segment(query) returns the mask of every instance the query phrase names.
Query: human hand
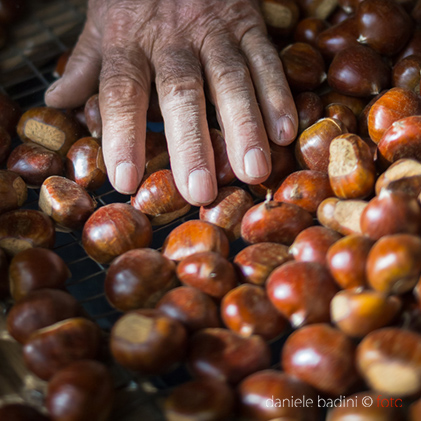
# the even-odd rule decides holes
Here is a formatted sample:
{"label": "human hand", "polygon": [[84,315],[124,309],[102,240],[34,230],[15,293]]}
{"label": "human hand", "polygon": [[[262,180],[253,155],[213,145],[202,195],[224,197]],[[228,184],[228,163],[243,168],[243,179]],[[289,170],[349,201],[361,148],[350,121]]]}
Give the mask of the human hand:
{"label": "human hand", "polygon": [[46,93],[45,100],[47,105],[60,108],[74,108],[84,104],[88,98],[98,90],[103,127],[103,144],[104,158],[111,184],[120,192],[130,194],[135,192],[143,175],[146,120],[151,81],[156,83],[174,177],[181,194],[193,205],[209,204],[216,197],[217,187],[213,154],[206,117],[205,92],[215,105],[220,125],[225,137],[229,159],[236,176],[245,183],[256,184],[265,180],[271,169],[268,138],[282,146],[291,143],[296,136],[298,123],[296,109],[276,50],[267,39],[265,26],[256,0],[90,0],[86,25],[62,76]]}

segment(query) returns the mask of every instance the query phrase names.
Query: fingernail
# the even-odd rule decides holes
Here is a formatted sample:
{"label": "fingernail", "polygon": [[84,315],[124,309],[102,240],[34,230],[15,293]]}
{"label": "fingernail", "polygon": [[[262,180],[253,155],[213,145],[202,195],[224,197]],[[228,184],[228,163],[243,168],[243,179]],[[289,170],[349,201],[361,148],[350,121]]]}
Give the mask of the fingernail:
{"label": "fingernail", "polygon": [[265,155],[262,149],[258,148],[254,148],[249,150],[246,154],[244,158],[245,171],[248,176],[254,178],[258,178],[263,177],[267,175],[269,171],[269,166]]}
{"label": "fingernail", "polygon": [[46,94],[49,94],[55,90],[59,84],[60,84],[61,80],[59,80],[55,82],[47,89]]}
{"label": "fingernail", "polygon": [[131,163],[120,163],[117,167],[115,173],[115,187],[118,192],[125,194],[133,194],[136,190],[139,184],[139,180],[138,173],[137,169],[135,165]]}
{"label": "fingernail", "polygon": [[211,174],[204,170],[195,170],[189,175],[188,186],[190,195],[193,201],[200,203],[207,203],[211,202],[214,198],[214,188],[212,179]]}
{"label": "fingernail", "polygon": [[295,132],[295,128],[292,121],[289,117],[285,116],[279,119],[277,123],[278,141],[281,144],[288,144],[293,140],[294,140],[296,134]]}

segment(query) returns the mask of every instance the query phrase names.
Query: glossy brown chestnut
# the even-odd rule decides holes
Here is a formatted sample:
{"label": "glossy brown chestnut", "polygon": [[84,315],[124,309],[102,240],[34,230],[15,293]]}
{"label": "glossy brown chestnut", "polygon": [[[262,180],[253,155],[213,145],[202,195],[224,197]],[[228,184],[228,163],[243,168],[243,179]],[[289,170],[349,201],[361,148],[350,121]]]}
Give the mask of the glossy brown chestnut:
{"label": "glossy brown chestnut", "polygon": [[270,200],[266,200],[265,202],[255,205],[247,211],[242,220],[241,227],[241,237],[248,243],[254,244],[261,242],[275,242],[287,245],[291,245],[297,235],[304,229],[313,225],[313,219],[310,213],[304,209],[293,204],[274,201]]}
{"label": "glossy brown chestnut", "polygon": [[22,112],[17,102],[13,100],[6,94],[0,92],[0,127],[3,127],[11,136],[16,133],[16,126],[21,116]]}
{"label": "glossy brown chestnut", "polygon": [[389,87],[391,70],[379,54],[370,48],[362,45],[358,45],[349,47],[337,53],[334,57],[328,71],[327,80],[330,87],[339,92],[345,94],[360,97],[365,97],[378,94],[384,89]]}
{"label": "glossy brown chestnut", "polygon": [[318,262],[323,265],[326,265],[326,255],[329,248],[342,237],[341,235],[332,229],[321,226],[313,226],[304,230],[298,235],[289,249],[289,251],[296,261]]}
{"label": "glossy brown chestnut", "polygon": [[74,362],[57,373],[49,382],[46,398],[46,406],[52,418],[58,421],[91,421],[95,420],[102,421],[108,419],[113,405],[114,389],[111,376],[106,366],[98,362],[89,360],[83,360]]}
{"label": "glossy brown chestnut", "polygon": [[71,274],[66,264],[61,257],[51,250],[39,247],[26,249],[15,255],[10,263],[9,270],[10,293],[16,302],[28,295],[28,293],[37,289],[48,288],[53,288],[60,289],[64,288],[65,283]]}
{"label": "glossy brown chestnut", "polygon": [[214,224],[223,229],[229,241],[234,241],[241,237],[241,222],[243,217],[247,210],[251,208],[254,204],[253,200],[250,194],[240,187],[232,186],[227,186],[220,189],[214,202],[206,206],[201,206],[199,215],[200,219]]}
{"label": "glossy brown chestnut", "polygon": [[19,209],[0,215],[0,245],[10,257],[23,250],[33,247],[53,248],[55,241],[55,231],[52,219],[42,212],[34,210]]}
{"label": "glossy brown chestnut", "polygon": [[313,90],[320,86],[326,79],[325,63],[320,53],[317,49],[306,43],[297,42],[287,46],[279,53],[283,64],[284,71],[290,87],[294,91],[299,92]]}
{"label": "glossy brown chestnut", "polygon": [[98,140],[93,137],[87,137],[80,139],[73,144],[66,155],[66,177],[75,182],[86,190],[91,191],[98,189],[104,184],[107,178],[107,173],[103,157],[102,148]]}
{"label": "glossy brown chestnut", "polygon": [[75,361],[88,359],[96,359],[99,353],[101,338],[101,330],[97,324],[89,320],[82,318],[71,318],[38,330],[31,335],[25,343],[23,350],[23,355],[25,364],[35,375],[44,380],[48,380],[62,369]]}
{"label": "glossy brown chestnut", "polygon": [[207,294],[217,299],[221,299],[225,294],[236,286],[238,282],[234,267],[226,258],[218,253],[210,251],[195,253],[184,258],[178,265],[176,271],[178,279],[184,284],[195,287]]}
{"label": "glossy brown chestnut", "polygon": [[193,254],[208,251],[219,253],[223,257],[227,258],[229,254],[229,241],[223,230],[217,226],[208,222],[199,220],[191,220],[183,223],[172,230],[165,240],[162,249],[162,253],[171,260],[180,261]]}
{"label": "glossy brown chestnut", "polygon": [[279,202],[291,203],[304,209],[313,215],[315,215],[318,207],[322,201],[329,197],[335,196],[331,187],[328,176],[325,172],[313,170],[301,170],[292,173],[284,179],[274,195],[274,199]]}
{"label": "glossy brown chestnut", "polygon": [[274,270],[267,279],[266,287],[268,296],[270,300],[277,310],[288,319],[293,327],[297,328],[307,324],[326,322],[330,321],[329,306],[331,300],[338,291],[338,288],[326,267],[317,262],[294,262],[288,262]]}
{"label": "glossy brown chestnut", "polygon": [[182,384],[176,387],[166,399],[164,403],[164,409],[166,420],[171,421],[187,420],[206,421],[215,421],[219,420],[230,419],[233,414],[234,406],[235,401],[233,391],[226,383],[215,379],[196,379]]}
{"label": "glossy brown chestnut", "polygon": [[[284,372],[272,369],[268,369],[254,373],[244,379],[238,386],[237,390],[240,402],[240,412],[244,420],[262,421],[279,419],[280,420],[300,420],[315,421],[319,419],[317,406],[311,404],[310,402],[315,402],[315,394],[313,389],[303,382],[291,376]],[[302,402],[305,395],[306,402]]]}
{"label": "glossy brown chestnut", "polygon": [[312,125],[317,121],[323,117],[324,109],[322,101],[319,95],[314,92],[310,91],[302,92],[295,97],[295,102],[299,119],[299,133],[303,132],[306,129]]}
{"label": "glossy brown chestnut", "polygon": [[346,127],[349,133],[357,133],[357,119],[355,115],[351,109],[347,106],[343,104],[337,103],[331,103],[325,107],[324,112],[324,117],[333,118],[341,121]]}
{"label": "glossy brown chestnut", "polygon": [[342,94],[333,90],[329,90],[320,96],[322,100],[324,107],[332,103],[338,103],[343,104],[349,107],[353,112],[357,118],[363,110],[367,103],[368,102],[364,99],[352,96]]}
{"label": "glossy brown chestnut", "polygon": [[215,301],[210,298],[211,297],[198,289],[190,286],[181,286],[168,291],[158,302],[156,306],[157,310],[169,317],[177,320],[183,324],[189,332],[194,332],[209,327],[220,327],[219,311]]}
{"label": "glossy brown chestnut", "polygon": [[319,206],[317,210],[317,217],[320,223],[324,226],[332,229],[343,235],[357,234],[361,234],[361,227],[360,223],[361,215],[367,205],[366,201],[353,199],[341,200],[337,198],[327,198]]}
{"label": "glossy brown chestnut", "polygon": [[40,209],[53,219],[57,225],[57,229],[68,230],[78,230],[82,228],[84,224],[95,210],[96,204],[92,198],[85,189],[73,181],[64,177],[56,176],[51,176],[42,183],[38,202]]}
{"label": "glossy brown chestnut", "polygon": [[25,143],[18,146],[12,151],[7,161],[7,168],[12,171],[20,175],[29,187],[39,188],[45,180],[47,178],[54,175],[62,176],[64,171],[63,161],[59,154],[42,146],[31,142],[32,143]]}
{"label": "glossy brown chestnut", "polygon": [[416,199],[412,196],[399,191],[393,192],[386,189],[382,189],[379,195],[371,199],[361,215],[360,224],[362,233],[374,240],[379,240],[382,236],[400,233],[405,233],[417,235],[421,234],[421,209]]}
{"label": "glossy brown chestnut", "polygon": [[396,121],[409,116],[421,114],[421,98],[412,91],[402,88],[396,87],[390,89],[379,98],[371,107],[368,116],[368,129],[370,137],[375,143],[379,143],[380,139],[388,128]]}
{"label": "glossy brown chestnut", "polygon": [[410,38],[413,27],[413,21],[403,8],[398,2],[391,0],[366,0],[359,5],[356,11],[355,18],[357,25],[359,36],[358,41],[362,44],[367,45],[382,55],[392,55],[396,54],[403,48]]}
{"label": "glossy brown chestnut", "polygon": [[329,180],[332,190],[337,197],[343,199],[362,199],[370,195],[373,191],[376,177],[376,170],[373,157],[369,146],[358,135],[349,133],[335,137],[330,144],[329,151],[329,161],[328,172]]}
{"label": "glossy brown chestnut", "polygon": [[317,48],[317,38],[320,33],[325,30],[330,26],[327,21],[319,18],[313,17],[309,17],[303,19],[299,21],[295,29],[294,34],[294,42],[301,42],[309,44],[316,48]]}
{"label": "glossy brown chestnut", "polygon": [[164,133],[159,132],[146,131],[145,150],[145,176],[153,173],[159,170],[166,168],[169,164],[169,157],[166,139]]}
{"label": "glossy brown chestnut", "polygon": [[27,198],[27,187],[24,181],[17,173],[7,170],[0,170],[0,214],[17,209],[22,206],[25,202]]}
{"label": "glossy brown chestnut", "polygon": [[85,250],[92,259],[100,263],[109,263],[116,257],[132,249],[148,247],[152,239],[152,227],[147,217],[142,213],[128,204],[120,203],[114,203],[102,207],[92,214],[84,226],[82,237],[82,243]]}
{"label": "glossy brown chestnut", "polygon": [[110,342],[110,347],[112,355],[119,364],[126,368],[146,374],[160,374],[168,371],[183,358],[185,353],[187,340],[187,334],[185,329],[181,323],[163,314],[157,310],[137,310],[129,312],[122,316],[114,325],[111,331]]}
{"label": "glossy brown chestnut", "polygon": [[234,265],[239,275],[239,281],[258,285],[264,285],[269,274],[277,267],[292,259],[287,246],[281,244],[268,242],[263,242],[248,246],[238,252],[234,259]]}
{"label": "glossy brown chestnut", "polygon": [[374,289],[381,292],[400,294],[410,291],[416,284],[421,274],[421,238],[417,236],[406,234],[395,234],[383,237],[374,244],[369,253],[366,264],[366,272],[369,285]]}
{"label": "glossy brown chestnut", "polygon": [[392,86],[396,87],[400,87],[406,89],[414,91],[415,93],[420,94],[421,68],[421,55],[410,55],[397,62],[393,68],[392,77]]}
{"label": "glossy brown chestnut", "polygon": [[329,147],[332,140],[337,136],[347,132],[346,126],[339,120],[331,118],[322,118],[304,131],[302,132],[297,141],[295,150],[297,159],[302,168],[311,170],[320,171],[327,173],[329,158]]}
{"label": "glossy brown chestnut", "polygon": [[366,271],[366,263],[369,251],[374,243],[374,241],[365,236],[356,234],[354,235],[349,235],[339,240],[329,248],[326,258],[328,267],[337,284],[344,289],[352,289],[356,288],[361,289],[367,286]]}
{"label": "glossy brown chestnut", "polygon": [[384,90],[377,95],[376,95],[367,103],[362,111],[358,117],[358,133],[361,138],[366,141],[370,140],[374,146],[373,156],[377,153],[377,145],[371,140],[369,136],[368,121],[368,116],[371,108],[374,103],[383,95],[388,91]]}
{"label": "glossy brown chestnut", "polygon": [[69,115],[57,109],[46,107],[35,107],[25,112],[20,119],[17,128],[17,132],[20,138],[25,142],[32,141],[58,153],[64,158],[73,143],[80,138],[81,131],[79,123]]}
{"label": "glossy brown chestnut", "polygon": [[4,128],[0,126],[0,164],[4,163],[8,157],[11,151],[11,137],[7,131]]}
{"label": "glossy brown chestnut", "polygon": [[107,272],[104,284],[104,288],[107,299],[112,306],[121,311],[127,311],[142,308],[150,308],[154,307],[158,300],[170,289],[176,286],[177,282],[175,274],[175,264],[155,249],[145,248],[128,251],[113,260]]}
{"label": "glossy brown chestnut", "polygon": [[408,56],[416,54],[417,55],[421,55],[420,41],[421,39],[421,29],[417,25],[413,30],[409,41],[406,45],[397,56],[395,59],[395,63],[399,62],[399,61]]}
{"label": "glossy brown chestnut", "polygon": [[402,158],[412,158],[419,161],[421,160],[421,116],[417,115],[403,118],[394,122],[383,134],[378,144],[378,150],[382,158],[386,160],[388,164],[390,164]]}
{"label": "glossy brown chestnut", "polygon": [[248,337],[244,337],[227,329],[221,328],[208,328],[197,332],[191,337],[187,357],[187,366],[195,377],[204,378],[212,378],[222,380],[233,384],[237,383],[247,376],[260,370],[267,369],[270,364],[270,349],[266,342],[259,336],[255,335]]}
{"label": "glossy brown chestnut", "polygon": [[185,200],[176,187],[174,179],[171,171],[167,169],[163,169],[155,172],[148,176],[142,183],[137,192],[131,199],[132,206],[147,215],[151,221],[152,225],[164,225],[186,214],[190,209],[190,204]]}
{"label": "glossy brown chestnut", "polygon": [[92,137],[97,138],[102,138],[102,120],[99,107],[99,98],[98,94],[95,94],[89,98],[85,104],[84,111],[86,123],[89,131]]}
{"label": "glossy brown chestnut", "polygon": [[281,357],[281,363],[285,372],[299,379],[312,386],[321,392],[333,396],[346,394],[356,381],[358,377],[354,362],[355,347],[352,341],[343,333],[327,324],[314,324],[297,330],[290,335],[283,346]]}
{"label": "glossy brown chestnut", "polygon": [[8,403],[10,404],[5,404],[0,407],[0,420],[17,421],[49,421],[49,418],[41,413],[33,407],[22,403]]}
{"label": "glossy brown chestnut", "polygon": [[38,330],[63,320],[74,317],[78,317],[80,313],[80,308],[75,298],[68,293],[60,290],[50,289],[40,289],[29,293],[28,295],[13,306],[8,314],[7,321],[7,328],[10,335],[19,342],[24,344],[34,332]]}
{"label": "glossy brown chestnut", "polygon": [[215,169],[218,186],[224,186],[231,183],[236,178],[229,161],[224,137],[221,131],[211,127],[209,131],[212,144],[214,155],[215,165]]}
{"label": "glossy brown chestnut", "polygon": [[353,290],[344,290],[337,293],[331,302],[331,320],[337,327],[347,335],[351,337],[361,338],[375,330],[389,325],[397,315],[401,307],[401,302],[396,296],[388,296],[378,291],[366,290],[361,291]]}
{"label": "glossy brown chestnut", "polygon": [[356,363],[361,374],[370,387],[379,393],[383,393],[398,398],[418,394],[421,390],[421,337],[418,333],[396,328],[383,328],[370,333],[361,341],[357,348],[356,359]]}
{"label": "glossy brown chestnut", "polygon": [[243,284],[228,292],[224,297],[221,303],[221,316],[224,323],[231,330],[243,336],[248,337],[252,335],[259,335],[267,340],[271,340],[286,332],[288,325],[287,321],[283,316],[282,317],[271,303],[264,289],[260,286],[249,284]]}

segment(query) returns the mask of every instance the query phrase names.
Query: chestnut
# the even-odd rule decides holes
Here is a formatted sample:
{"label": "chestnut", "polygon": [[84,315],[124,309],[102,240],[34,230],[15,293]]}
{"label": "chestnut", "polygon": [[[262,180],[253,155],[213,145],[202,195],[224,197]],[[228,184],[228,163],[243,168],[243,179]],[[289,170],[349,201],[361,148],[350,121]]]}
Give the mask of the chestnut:
{"label": "chestnut", "polygon": [[22,206],[25,202],[27,198],[27,187],[24,181],[17,173],[7,170],[0,170],[0,214],[17,209]]}
{"label": "chestnut", "polygon": [[104,287],[106,298],[113,307],[121,311],[127,311],[142,308],[150,308],[154,307],[158,300],[170,289],[177,285],[177,281],[175,275],[175,264],[164,256],[158,251],[154,249],[142,248],[127,251],[112,261],[105,278]]}
{"label": "chestnut", "polygon": [[417,333],[397,328],[388,327],[376,330],[368,334],[360,343],[357,348],[356,359],[356,363],[362,376],[369,386],[377,392],[396,397],[405,397],[420,393],[421,389],[421,336]]}
{"label": "chestnut", "polygon": [[75,361],[87,359],[95,359],[99,354],[101,339],[101,330],[97,324],[89,320],[82,318],[70,318],[47,327],[37,330],[28,338],[23,347],[23,356],[26,367],[42,380],[48,380],[65,367]]}
{"label": "chestnut", "polygon": [[199,220],[189,220],[174,228],[169,234],[165,240],[162,249],[162,253],[171,260],[180,261],[193,254],[203,252],[215,252],[226,258],[229,256],[229,241],[223,230],[217,226],[211,223]]}
{"label": "chestnut", "polygon": [[126,368],[146,374],[161,374],[168,371],[183,358],[186,350],[187,336],[186,330],[180,322],[163,314],[157,310],[148,309],[150,310],[137,310],[131,311],[122,316],[114,325],[111,331],[110,342],[110,347],[112,355],[119,364]]}
{"label": "chestnut", "polygon": [[372,148],[372,152],[374,158],[377,152],[377,144],[371,139],[369,135],[368,122],[368,116],[372,106],[379,98],[385,94],[389,90],[383,90],[378,94],[373,97],[365,106],[361,113],[359,114],[358,119],[358,133],[361,138],[368,143],[371,142]]}
{"label": "chestnut", "polygon": [[17,102],[13,100],[6,94],[0,92],[0,127],[3,127],[12,137],[16,132],[16,127],[20,118],[22,114],[20,107]]}
{"label": "chestnut", "polygon": [[299,133],[303,132],[306,129],[312,125],[317,121],[323,117],[324,109],[322,101],[319,95],[312,91],[306,91],[302,92],[295,97],[295,102],[297,110],[299,121]]}
{"label": "chestnut", "polygon": [[296,42],[285,47],[280,53],[280,57],[282,61],[285,74],[289,85],[292,90],[298,92],[313,90],[320,86],[326,79],[325,63],[321,54],[316,48],[306,43]]}
{"label": "chestnut", "polygon": [[150,174],[141,184],[136,194],[131,199],[132,206],[145,214],[151,221],[152,225],[164,225],[184,215],[189,211],[191,206],[181,195],[177,188],[171,171],[167,169],[163,169]]}
{"label": "chestnut", "polygon": [[421,29],[417,25],[413,30],[410,39],[406,45],[400,52],[395,59],[395,63],[399,62],[399,61],[408,56],[416,54],[419,55],[421,54],[420,44],[421,36]]}
{"label": "chestnut", "polygon": [[261,6],[262,14],[268,29],[268,32],[273,35],[284,36],[289,35],[295,28],[299,19],[300,11],[298,6],[294,0],[263,0]]}
{"label": "chestnut", "polygon": [[313,220],[311,214],[304,209],[293,204],[273,201],[269,197],[266,201],[259,204],[255,205],[246,212],[241,223],[241,237],[248,243],[254,244],[260,242],[275,242],[287,245],[291,245],[297,235],[303,230],[313,224]]}
{"label": "chestnut", "polygon": [[216,421],[230,418],[234,409],[235,400],[233,390],[225,382],[210,378],[208,379],[197,379],[189,381],[176,387],[165,400],[164,407],[165,419],[169,421],[185,420],[206,421]]}
{"label": "chestnut", "polygon": [[397,62],[393,68],[392,77],[392,86],[399,87],[414,91],[415,93],[420,94],[421,68],[421,55],[410,55]]}
{"label": "chestnut", "polygon": [[289,251],[296,261],[318,262],[323,265],[326,265],[326,257],[328,249],[341,238],[341,235],[332,229],[321,226],[314,226],[306,229],[299,233],[291,246],[290,245]]}
{"label": "chestnut", "polygon": [[292,333],[287,339],[283,347],[281,355],[281,363],[284,371],[289,374],[314,387],[319,391],[328,395],[335,396],[346,394],[359,378],[354,363],[355,348],[352,341],[341,331],[326,324],[313,324],[299,329]]}
{"label": "chestnut", "polygon": [[361,139],[358,135],[349,133],[335,137],[330,144],[329,151],[329,159],[328,174],[331,187],[334,193],[338,198],[345,199],[361,199],[370,195],[373,190],[376,177],[376,171],[373,158],[368,144]]}
{"label": "chestnut", "polygon": [[333,191],[330,184],[329,178],[327,173],[321,171],[311,170],[300,170],[292,173],[284,179],[274,195],[274,201],[289,203],[299,206],[309,212],[310,214],[315,215],[318,207],[323,200],[334,195]]}
{"label": "chestnut", "polygon": [[369,285],[374,289],[381,292],[388,293],[401,294],[410,291],[416,284],[421,274],[421,238],[417,236],[408,234],[385,235],[373,245],[367,257],[366,268],[367,277]]}
{"label": "chestnut", "polygon": [[229,161],[224,137],[221,131],[214,128],[210,128],[209,132],[213,150],[214,156],[216,177],[218,186],[224,186],[230,184],[236,178]]}
{"label": "chestnut", "polygon": [[114,392],[113,382],[110,374],[106,366],[96,361],[88,360],[84,360],[74,362],[61,370],[49,381],[45,404],[49,413],[54,420],[61,421],[102,421],[108,419],[113,404]]}
{"label": "chestnut", "polygon": [[359,34],[358,42],[367,45],[382,55],[393,55],[399,52],[405,45],[408,41],[412,33],[413,23],[412,19],[398,2],[391,0],[365,0],[359,6],[356,11],[355,18]]}
{"label": "chestnut", "polygon": [[12,256],[23,250],[33,247],[53,248],[55,241],[55,231],[52,219],[44,213],[36,210],[19,209],[0,215],[0,246],[5,250],[7,254]]}
{"label": "chestnut", "polygon": [[267,369],[252,374],[247,377],[238,385],[237,390],[239,397],[240,413],[243,419],[247,420],[262,421],[279,419],[280,420],[298,420],[315,421],[320,419],[316,402],[316,398],[314,390],[305,383],[296,378],[291,376],[284,372],[272,369]]}
{"label": "chestnut", "polygon": [[243,336],[248,337],[252,335],[259,335],[267,340],[271,340],[286,332],[288,325],[287,321],[275,308],[271,303],[264,289],[260,286],[249,284],[243,284],[233,289],[226,294],[222,300],[221,305],[221,317],[226,327],[235,332]]}
{"label": "chestnut", "polygon": [[81,131],[79,123],[69,115],[57,109],[49,107],[36,107],[30,109],[23,114],[20,119],[17,128],[17,132],[22,141],[27,142],[32,141],[58,153],[64,158],[73,143],[80,138]]}
{"label": "chestnut", "polygon": [[159,170],[166,168],[169,164],[169,157],[166,139],[164,133],[159,132],[146,131],[145,148],[145,176],[153,173]]}
{"label": "chestnut", "polygon": [[84,113],[87,127],[92,137],[97,138],[102,138],[102,121],[99,106],[99,94],[94,94],[86,101],[84,109]]}
{"label": "chestnut", "polygon": [[303,262],[291,261],[275,269],[269,276],[266,284],[266,288],[269,299],[277,310],[288,319],[294,328],[307,324],[326,322],[330,321],[329,305],[331,300],[338,291],[338,288],[326,267],[319,263],[313,262]]}
{"label": "chestnut", "polygon": [[332,103],[338,103],[343,104],[350,108],[353,112],[357,118],[358,118],[361,113],[365,107],[367,103],[365,99],[343,94],[342,94],[331,89],[326,92],[320,95],[320,97],[324,106],[325,107]]}
{"label": "chestnut", "polygon": [[374,240],[377,240],[383,236],[400,233],[417,234],[421,234],[421,209],[416,199],[412,196],[403,192],[397,191],[393,192],[387,189],[381,189],[379,195],[370,200],[361,215],[360,224],[362,233]]}
{"label": "chestnut", "polygon": [[338,328],[350,337],[362,338],[372,331],[381,328],[390,324],[397,315],[401,308],[401,302],[396,296],[388,296],[378,291],[364,290],[360,291],[354,290],[344,290],[338,292],[333,298],[331,302],[331,320]]}
{"label": "chestnut", "polygon": [[0,126],[0,164],[3,164],[7,159],[11,151],[11,137],[8,132],[4,128]]}
{"label": "chestnut", "polygon": [[10,262],[9,271],[10,292],[15,301],[18,301],[26,296],[32,291],[45,288],[55,288],[60,289],[64,288],[65,283],[71,274],[66,264],[61,257],[51,250],[37,247],[24,250],[14,256]]}
{"label": "chestnut", "polygon": [[379,53],[364,45],[356,45],[344,49],[337,53],[334,57],[328,71],[327,80],[330,87],[339,92],[345,94],[360,97],[365,97],[378,94],[384,89],[389,87],[391,71],[389,67],[383,60]]}
{"label": "chestnut", "polygon": [[367,205],[366,201],[353,199],[341,200],[337,198],[327,198],[319,206],[317,210],[317,217],[320,223],[324,226],[332,229],[343,235],[357,234],[361,234],[361,227],[360,223],[361,215]]}
{"label": "chestnut", "polygon": [[311,17],[309,16],[317,17],[321,19],[326,19],[333,11],[337,5],[337,1],[315,0],[298,0],[297,2],[300,8],[303,17]]}
{"label": "chestnut", "polygon": [[51,176],[42,183],[39,198],[39,207],[56,222],[57,228],[65,231],[72,230],[77,230],[82,228],[84,224],[94,211],[96,204],[89,194],[83,188],[73,181],[64,177],[56,176]]}
{"label": "chestnut", "polygon": [[339,120],[331,118],[322,118],[315,123],[300,134],[297,141],[295,150],[297,159],[303,169],[307,169],[325,172],[327,173],[329,160],[329,147],[332,140],[337,136],[347,132],[346,126]]}
{"label": "chestnut", "polygon": [[94,260],[100,263],[109,263],[116,257],[129,250],[144,247],[148,247],[152,239],[152,227],[147,217],[142,213],[128,204],[122,203],[113,203],[100,208],[89,217],[84,226],[82,236],[82,244],[87,254]]}
{"label": "chestnut", "polygon": [[60,290],[50,289],[39,289],[31,292],[12,307],[7,317],[7,329],[10,335],[19,342],[24,344],[34,332],[45,327],[66,319],[79,316],[80,310],[79,305],[74,297],[68,293]]}
{"label": "chestnut", "polygon": [[355,115],[351,109],[346,105],[338,103],[331,103],[326,106],[324,110],[324,117],[330,118],[334,118],[341,121],[346,127],[349,133],[357,133],[357,119]]}
{"label": "chestnut", "polygon": [[261,337],[256,335],[244,337],[227,329],[219,328],[206,328],[195,333],[190,339],[187,357],[187,366],[194,376],[200,378],[209,378],[218,379],[233,384],[237,383],[247,376],[260,370],[267,369],[270,364],[270,350],[268,345]]}
{"label": "chestnut", "polygon": [[12,171],[20,175],[30,188],[40,188],[43,182],[49,177],[55,175],[62,176],[64,171],[63,161],[59,154],[35,143],[25,143],[16,147],[11,153],[7,161],[7,168]]}
{"label": "chestnut", "polygon": [[9,263],[6,254],[3,249],[0,248],[0,299],[3,299],[9,296],[10,292],[9,293],[8,277],[8,273]]}
{"label": "chestnut", "polygon": [[176,271],[178,279],[184,284],[195,287],[207,294],[217,299],[221,299],[225,294],[237,285],[237,277],[232,263],[218,253],[210,251],[206,251],[192,254],[184,258],[178,265]]}
{"label": "chestnut", "polygon": [[209,327],[220,327],[219,312],[218,308],[214,300],[208,295],[197,288],[189,286],[180,286],[165,293],[156,305],[156,309],[167,316],[175,319],[183,324],[189,332],[194,332]]}
{"label": "chestnut", "polygon": [[395,87],[390,89],[374,102],[370,109],[368,116],[368,129],[370,137],[375,143],[378,143],[388,128],[396,121],[409,116],[421,114],[421,98],[412,91],[397,87]]}
{"label": "chestnut", "polygon": [[49,421],[48,417],[42,414],[36,409],[33,407],[23,403],[7,403],[0,406],[0,420],[17,421]]}
{"label": "chestnut", "polygon": [[341,288],[348,289],[356,288],[360,289],[367,286],[366,271],[366,263],[369,251],[374,243],[374,241],[363,235],[354,234],[345,236],[333,244],[327,251],[326,259],[329,270],[336,282]]}
{"label": "chestnut", "polygon": [[287,246],[281,244],[268,242],[261,242],[246,247],[236,254],[233,262],[239,276],[239,281],[258,285],[264,285],[269,274],[277,267],[292,259]]}
{"label": "chestnut", "polygon": [[419,161],[421,160],[421,137],[420,133],[421,127],[421,116],[409,116],[396,121],[384,132],[378,144],[378,150],[382,158],[386,160],[388,164],[390,164],[400,159],[407,158],[412,158]]}
{"label": "chestnut", "polygon": [[229,241],[234,241],[241,237],[241,222],[243,217],[247,210],[251,208],[254,204],[252,197],[246,191],[239,187],[234,186],[220,187],[217,197],[214,202],[206,206],[201,206],[199,215],[200,219],[214,224],[223,229]]}
{"label": "chestnut", "polygon": [[303,42],[311,45],[316,48],[318,48],[317,43],[317,39],[319,34],[325,30],[330,26],[326,20],[315,17],[309,17],[302,19],[298,22],[294,32],[294,42]]}
{"label": "chestnut", "polygon": [[71,146],[66,156],[66,177],[75,182],[86,190],[91,191],[98,189],[104,184],[107,179],[107,174],[103,156],[102,148],[98,140],[93,137],[86,137],[78,140]]}

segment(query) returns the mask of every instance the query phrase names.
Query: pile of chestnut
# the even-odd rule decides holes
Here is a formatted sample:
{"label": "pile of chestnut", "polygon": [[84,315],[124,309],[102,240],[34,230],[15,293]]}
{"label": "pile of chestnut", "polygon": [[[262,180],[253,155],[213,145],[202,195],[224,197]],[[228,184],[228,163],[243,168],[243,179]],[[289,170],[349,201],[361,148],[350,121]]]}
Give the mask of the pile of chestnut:
{"label": "pile of chestnut", "polygon": [[[65,289],[69,273],[65,263],[53,252],[56,230],[82,230],[82,244],[89,257],[107,268],[103,289],[109,304],[122,313],[107,338],[112,358],[123,367],[144,376],[162,376],[184,363],[193,378],[169,391],[163,406],[167,420],[319,420],[328,406],[327,420],[421,420],[421,0],[262,0],[262,9],[294,95],[300,120],[299,136],[288,148],[271,144],[272,173],[263,184],[245,186],[237,181],[228,160],[223,134],[217,127],[210,128],[219,187],[216,201],[199,209],[199,219],[178,220],[192,208],[178,192],[170,168],[164,134],[148,132],[146,146],[146,174],[136,194],[125,203],[113,203],[98,207],[92,195],[107,179],[101,146],[102,126],[97,94],[90,98],[83,109],[62,111],[40,106],[22,113],[8,97],[0,95],[0,160],[8,167],[0,172],[0,294],[15,299],[7,320],[9,334],[22,344],[25,363],[36,376],[47,381],[46,406],[51,420],[105,420],[110,412],[113,392],[112,380],[101,358],[104,336]],[[158,250],[150,248],[155,227],[178,221]],[[28,187],[39,189],[39,210],[24,209]],[[151,98],[148,120],[159,121],[160,115],[155,93]],[[30,407],[2,406],[0,418],[9,411],[34,411]],[[23,143],[10,152],[10,137],[16,130]],[[62,73],[65,55],[56,71]]]}

